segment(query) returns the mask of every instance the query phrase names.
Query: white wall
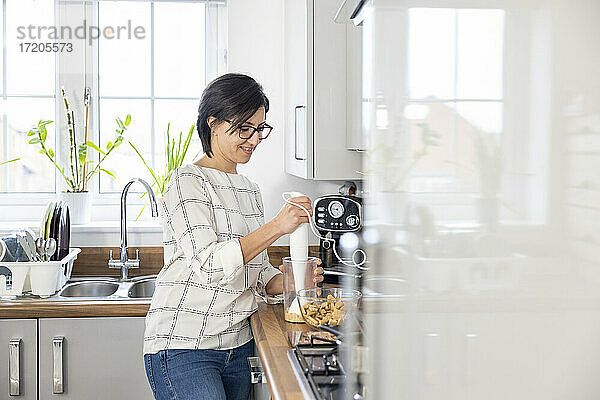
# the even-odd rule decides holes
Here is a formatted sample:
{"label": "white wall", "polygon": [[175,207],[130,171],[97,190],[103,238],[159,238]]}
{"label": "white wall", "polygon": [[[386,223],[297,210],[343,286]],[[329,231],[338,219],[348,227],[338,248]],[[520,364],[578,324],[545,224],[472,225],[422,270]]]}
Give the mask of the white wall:
{"label": "white wall", "polygon": [[[285,172],[284,159],[283,60],[283,0],[228,0],[228,68],[230,72],[245,73],[255,78],[264,88],[272,106],[266,118],[275,129],[267,139],[261,144],[249,163],[240,167],[238,171],[257,183],[262,190],[265,209],[265,217],[268,221],[275,216],[283,204],[281,193],[285,191],[298,191],[306,194],[312,199],[325,194],[336,193],[342,182],[316,182],[297,178]],[[287,236],[274,244],[288,244]],[[318,244],[318,240],[313,237],[312,243]]]}

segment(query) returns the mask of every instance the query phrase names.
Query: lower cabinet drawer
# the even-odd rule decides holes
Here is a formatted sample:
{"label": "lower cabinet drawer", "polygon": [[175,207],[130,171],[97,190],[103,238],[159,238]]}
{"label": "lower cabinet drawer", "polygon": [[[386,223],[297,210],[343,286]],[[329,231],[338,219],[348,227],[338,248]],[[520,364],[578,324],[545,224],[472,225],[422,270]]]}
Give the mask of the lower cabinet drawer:
{"label": "lower cabinet drawer", "polygon": [[0,325],[0,399],[31,400],[37,400],[37,319],[2,319]]}
{"label": "lower cabinet drawer", "polygon": [[143,347],[144,317],[118,317],[114,318],[60,318],[39,320],[39,400],[51,399],[122,400],[152,400],[153,396],[146,378],[143,359]]}

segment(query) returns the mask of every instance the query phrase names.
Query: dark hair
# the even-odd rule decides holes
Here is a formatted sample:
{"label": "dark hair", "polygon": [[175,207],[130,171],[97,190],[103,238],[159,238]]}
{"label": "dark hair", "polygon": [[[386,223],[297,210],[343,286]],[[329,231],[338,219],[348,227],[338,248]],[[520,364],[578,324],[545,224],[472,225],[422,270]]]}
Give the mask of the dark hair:
{"label": "dark hair", "polygon": [[269,109],[269,101],[263,90],[262,86],[249,76],[235,73],[227,73],[215,79],[207,85],[202,94],[198,111],[197,129],[205,153],[208,157],[212,157],[211,140],[211,128],[207,122],[207,118],[214,117],[219,121],[231,120],[232,126],[229,131],[233,132],[251,117],[261,107],[265,107],[265,114]]}

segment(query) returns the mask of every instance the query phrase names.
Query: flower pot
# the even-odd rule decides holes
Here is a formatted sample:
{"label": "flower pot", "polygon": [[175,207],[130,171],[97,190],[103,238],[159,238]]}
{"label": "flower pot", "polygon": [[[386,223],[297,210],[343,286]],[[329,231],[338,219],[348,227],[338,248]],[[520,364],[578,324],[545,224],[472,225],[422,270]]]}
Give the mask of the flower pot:
{"label": "flower pot", "polygon": [[80,225],[89,223],[91,219],[91,193],[86,191],[87,192],[61,192],[59,195],[59,200],[64,201],[69,206],[70,216],[70,221],[72,225]]}

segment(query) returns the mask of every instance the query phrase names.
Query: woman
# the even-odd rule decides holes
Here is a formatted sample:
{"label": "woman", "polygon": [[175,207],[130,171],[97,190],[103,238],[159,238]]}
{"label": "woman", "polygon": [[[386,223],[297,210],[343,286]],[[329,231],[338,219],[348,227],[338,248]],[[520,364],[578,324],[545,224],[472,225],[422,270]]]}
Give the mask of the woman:
{"label": "woman", "polygon": [[[237,165],[247,163],[261,140],[266,139],[272,129],[265,120],[269,102],[260,85],[252,78],[239,74],[226,74],[211,82],[204,91],[200,102],[197,126],[205,156],[194,164],[180,167],[173,174],[161,207],[161,218],[164,230],[164,266],[157,277],[156,288],[146,320],[144,343],[144,357],[147,376],[156,399],[247,399],[250,391],[250,376],[246,357],[253,355],[253,340],[248,318],[257,308],[255,293],[273,295],[281,293],[283,280],[280,272],[269,263],[266,250],[276,239],[295,230],[300,224],[309,222],[307,215],[300,208],[286,204],[274,219],[265,223],[261,194],[257,185],[244,176],[237,173]],[[310,198],[297,197],[290,200],[311,210]],[[315,282],[322,281],[322,267],[315,272]]]}

